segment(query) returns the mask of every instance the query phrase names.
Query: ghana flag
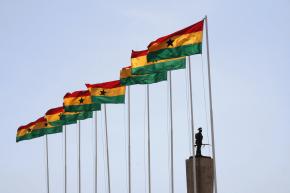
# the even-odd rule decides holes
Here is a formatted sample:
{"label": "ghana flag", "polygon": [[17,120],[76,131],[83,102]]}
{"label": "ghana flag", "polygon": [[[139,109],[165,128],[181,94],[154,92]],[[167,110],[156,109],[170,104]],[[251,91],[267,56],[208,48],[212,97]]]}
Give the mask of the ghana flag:
{"label": "ghana flag", "polygon": [[202,51],[203,24],[204,22],[205,21],[203,20],[201,21],[181,30],[178,31],[169,35],[159,38],[148,45],[148,50],[149,52],[147,57],[148,61],[153,61],[172,58],[175,58],[183,56],[187,56],[196,54],[200,54]]}
{"label": "ghana flag", "polygon": [[65,112],[74,112],[93,111],[98,111],[101,109],[101,105],[98,103],[92,103],[90,92],[88,90],[85,90],[81,91],[76,91],[72,93],[67,93],[64,97],[64,101],[63,105],[64,105]]}
{"label": "ghana flag", "polygon": [[180,57],[178,58],[161,60],[153,62],[148,62],[147,59],[148,50],[138,51],[133,51],[132,49],[131,57],[131,61],[132,71],[131,69],[132,74],[137,75],[148,74],[162,72],[173,70],[182,69],[186,67],[186,61],[185,57]]}
{"label": "ghana flag", "polygon": [[92,118],[93,114],[92,111],[86,111],[82,112],[64,112],[61,116],[61,120],[65,122],[65,124],[73,124],[77,122],[79,120],[84,120],[88,118]]}
{"label": "ghana flag", "polygon": [[158,82],[167,80],[167,72],[162,72],[149,74],[141,75],[132,75],[131,70],[131,66],[129,66],[121,69],[120,74],[120,80],[122,85],[126,85],[143,84],[149,84],[156,83]]}
{"label": "ghana flag", "polygon": [[125,101],[125,93],[126,87],[122,85],[121,84],[120,80],[116,80],[116,81],[107,82],[98,84],[86,84],[87,87],[90,92],[92,99],[93,102],[96,103],[114,103],[112,104],[124,103]]}
{"label": "ghana flag", "polygon": [[47,134],[52,134],[62,132],[62,126],[54,127],[47,123],[47,121],[44,116],[35,121],[23,126],[20,126],[17,131],[16,142],[22,141],[23,140],[27,140],[35,138],[40,137]]}
{"label": "ghana flag", "polygon": [[59,126],[66,125],[64,121],[62,119],[61,121],[61,116],[64,112],[64,108],[62,106],[60,107],[53,108],[47,111],[45,115],[45,119],[46,118],[48,123],[53,126]]}
{"label": "ghana flag", "polygon": [[35,138],[38,136],[42,136],[36,133],[38,132],[32,132],[32,129],[35,124],[33,123],[35,122],[32,122],[26,125],[20,126],[17,131],[16,138],[16,142],[18,142],[22,140],[26,140],[30,139]]}

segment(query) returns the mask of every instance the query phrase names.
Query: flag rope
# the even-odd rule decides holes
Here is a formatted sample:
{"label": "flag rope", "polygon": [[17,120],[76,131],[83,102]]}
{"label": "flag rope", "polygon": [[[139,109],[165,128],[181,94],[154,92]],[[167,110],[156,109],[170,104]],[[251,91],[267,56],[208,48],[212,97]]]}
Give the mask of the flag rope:
{"label": "flag rope", "polygon": [[[205,81],[204,63],[203,58],[201,53],[200,57],[201,56],[202,73],[203,85],[203,97],[204,103],[203,107],[204,105],[204,110],[206,121],[206,135],[207,139],[206,142],[207,144],[211,143],[209,141],[209,126],[208,122],[209,122],[208,116],[207,105],[206,96]],[[211,155],[212,154],[211,149],[212,148],[206,148],[208,149],[208,153]]]}

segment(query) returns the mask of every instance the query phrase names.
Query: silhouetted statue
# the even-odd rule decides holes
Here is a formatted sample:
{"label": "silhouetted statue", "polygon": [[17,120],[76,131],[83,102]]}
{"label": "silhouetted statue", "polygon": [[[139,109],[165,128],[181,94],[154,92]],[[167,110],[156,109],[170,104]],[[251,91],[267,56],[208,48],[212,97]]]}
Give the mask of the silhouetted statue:
{"label": "silhouetted statue", "polygon": [[198,157],[202,156],[201,151],[201,147],[203,143],[202,144],[203,137],[202,132],[202,128],[198,128],[198,133],[195,134],[195,145],[197,146],[196,153],[196,157]]}

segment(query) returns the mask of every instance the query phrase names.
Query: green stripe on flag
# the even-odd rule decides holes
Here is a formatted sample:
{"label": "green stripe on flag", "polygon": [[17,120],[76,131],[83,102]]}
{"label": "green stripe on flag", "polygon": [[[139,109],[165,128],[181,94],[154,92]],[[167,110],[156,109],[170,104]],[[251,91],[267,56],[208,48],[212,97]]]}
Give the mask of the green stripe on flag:
{"label": "green stripe on flag", "polygon": [[124,95],[121,95],[117,96],[92,96],[92,101],[95,103],[103,103],[101,104],[106,103],[117,104],[124,103],[125,101],[125,97]]}
{"label": "green stripe on flag", "polygon": [[167,72],[159,72],[161,73],[157,73],[142,75],[133,75],[129,77],[120,79],[122,85],[127,85],[144,84],[150,84],[159,82],[167,80]]}
{"label": "green stripe on flag", "polygon": [[186,66],[186,58],[180,58],[182,59],[173,60],[165,62],[157,63],[140,67],[134,68],[131,69],[132,74],[148,74],[152,73],[168,71],[180,69],[184,69]]}
{"label": "green stripe on flag", "polygon": [[198,44],[194,44],[186,45],[174,48],[169,48],[163,49],[148,53],[147,58],[148,62],[158,61],[159,60],[175,58],[197,54],[201,54],[202,52],[202,43],[196,43]]}
{"label": "green stripe on flag", "polygon": [[101,104],[96,103],[94,104],[90,104],[78,105],[64,106],[65,111],[68,112],[75,112],[90,111],[97,111],[101,110]]}
{"label": "green stripe on flag", "polygon": [[82,112],[75,114],[66,115],[62,115],[61,118],[65,123],[66,125],[68,124],[72,124],[77,123],[78,120],[83,120],[88,118],[92,118],[93,114],[91,111],[86,111],[88,112]]}

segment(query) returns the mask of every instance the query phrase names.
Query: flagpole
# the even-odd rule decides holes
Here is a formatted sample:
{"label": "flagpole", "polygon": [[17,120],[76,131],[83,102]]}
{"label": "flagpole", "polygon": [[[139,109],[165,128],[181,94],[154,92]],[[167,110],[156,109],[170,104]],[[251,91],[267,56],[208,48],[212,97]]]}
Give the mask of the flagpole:
{"label": "flagpole", "polygon": [[81,122],[79,119],[78,124],[79,127],[78,128],[78,193],[81,193]]}
{"label": "flagpole", "polygon": [[205,17],[206,35],[207,50],[207,54],[208,72],[208,76],[209,92],[209,96],[210,114],[210,119],[211,129],[212,137],[211,135],[212,144],[212,148],[213,160],[214,164],[213,165],[214,175],[214,179],[215,193],[217,193],[217,184],[216,167],[216,161],[215,150],[214,125],[213,115],[212,98],[211,80],[210,57],[209,52],[209,45],[208,28],[208,20],[206,15]]}
{"label": "flagpole", "polygon": [[197,187],[196,172],[196,168],[195,151],[195,146],[194,141],[195,137],[194,128],[193,109],[192,93],[192,89],[191,72],[191,65],[190,56],[188,56],[188,66],[189,82],[190,104],[190,113],[191,121],[192,139],[192,161],[193,179],[193,193],[197,193]]}
{"label": "flagpole", "polygon": [[98,159],[97,161],[98,156],[97,154],[98,150],[97,152],[98,148],[98,143],[97,145],[98,141],[97,136],[98,136],[97,129],[97,111],[95,111],[95,193],[97,193],[97,186],[98,188],[97,184],[98,180],[97,181],[97,176],[98,172],[97,174],[98,169],[97,167]]}
{"label": "flagpole", "polygon": [[148,139],[147,143],[148,149],[148,193],[151,193],[151,155],[150,150],[151,152],[150,147],[150,106],[149,101],[150,103],[149,98],[149,86],[148,84],[146,85],[147,91],[147,131]]}
{"label": "flagpole", "polygon": [[174,160],[173,151],[173,125],[172,108],[172,80],[171,71],[168,72],[169,76],[169,88],[170,98],[169,96],[170,103],[169,107],[170,113],[170,136],[171,138],[170,143],[171,149],[170,147],[171,153],[171,193],[174,193],[174,162],[173,158]]}
{"label": "flagpole", "polygon": [[48,154],[49,156],[48,151],[48,138],[46,133],[45,138],[45,143],[46,157],[46,178],[47,192],[48,193],[50,192],[49,183],[49,163],[48,159],[49,161]]}
{"label": "flagpole", "polygon": [[108,180],[108,193],[111,193],[110,176],[110,167],[109,162],[110,164],[109,158],[109,154],[108,139],[108,135],[107,120],[106,105],[107,104],[104,104],[104,108],[105,124],[105,128],[106,144],[106,148],[107,164],[107,172],[108,176],[107,174]]}
{"label": "flagpole", "polygon": [[64,139],[64,192],[67,193],[67,144],[66,144],[67,142],[66,137],[67,139],[67,135],[66,131],[67,133],[66,129],[66,125],[64,125],[64,133],[63,131]]}
{"label": "flagpole", "polygon": [[128,193],[131,193],[131,133],[130,116],[130,86],[128,86]]}

